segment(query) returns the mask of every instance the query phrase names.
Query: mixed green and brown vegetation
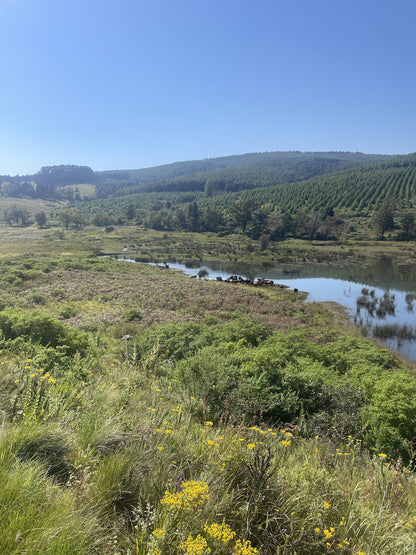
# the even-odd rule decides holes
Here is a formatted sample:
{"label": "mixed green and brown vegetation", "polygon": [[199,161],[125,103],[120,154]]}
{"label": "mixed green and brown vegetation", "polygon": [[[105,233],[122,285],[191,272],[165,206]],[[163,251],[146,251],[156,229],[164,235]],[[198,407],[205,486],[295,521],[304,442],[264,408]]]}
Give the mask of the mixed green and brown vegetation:
{"label": "mixed green and brown vegetation", "polygon": [[[414,365],[360,336],[336,307],[304,303],[302,295],[276,288],[251,288],[212,281],[192,280],[174,271],[96,256],[100,253],[145,248],[139,229],[120,227],[103,234],[90,229],[42,228],[4,228],[1,233],[0,284],[0,407],[2,418],[0,445],[1,504],[2,510],[0,548],[1,553],[96,554],[177,554],[414,553],[416,538],[416,486],[414,478],[414,431],[416,427],[416,378]],[[190,247],[180,234],[175,239]],[[207,236],[201,242],[209,249]]]}
{"label": "mixed green and brown vegetation", "polygon": [[[40,227],[62,225],[79,229],[87,225],[109,228],[115,225],[135,225],[159,231],[213,232],[223,236],[241,233],[254,240],[281,241],[288,238],[329,241],[351,239],[355,240],[384,239],[386,235],[395,240],[413,240],[416,236],[416,154],[389,156],[342,152],[270,152],[184,162],[139,170],[123,170],[96,172],[85,166],[46,166],[33,176],[0,176],[0,196],[9,203],[3,207],[1,219],[9,225],[24,226],[35,221]],[[38,211],[33,211],[34,201],[38,202]],[[26,208],[30,199],[32,210]],[[45,207],[40,203],[48,201]]]}
{"label": "mixed green and brown vegetation", "polygon": [[416,156],[379,156],[356,153],[291,153],[253,154],[174,164],[141,170],[96,172],[85,166],[45,166],[35,176],[0,176],[0,403],[2,422],[0,445],[1,553],[191,555],[210,553],[229,555],[315,553],[376,554],[414,553],[416,544],[416,486],[415,482],[416,366],[358,334],[338,307],[307,303],[301,293],[273,288],[253,288],[212,281],[192,280],[170,269],[133,264],[101,255],[123,254],[139,262],[180,260],[197,265],[203,260],[254,263],[258,266],[310,264],[355,272],[377,263],[387,251],[407,274],[415,258]]}

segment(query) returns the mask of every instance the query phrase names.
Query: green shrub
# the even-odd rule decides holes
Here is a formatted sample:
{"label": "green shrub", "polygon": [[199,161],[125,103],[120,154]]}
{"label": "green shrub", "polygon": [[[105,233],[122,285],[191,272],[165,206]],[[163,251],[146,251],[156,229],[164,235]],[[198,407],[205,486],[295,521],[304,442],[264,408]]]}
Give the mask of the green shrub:
{"label": "green shrub", "polygon": [[46,299],[44,295],[37,293],[33,293],[30,297],[29,301],[30,300],[33,304],[41,305],[43,305],[46,303]]}
{"label": "green shrub", "polygon": [[140,310],[135,308],[131,308],[124,311],[123,311],[122,315],[122,319],[126,322],[131,322],[135,320],[142,320],[143,316]]}
{"label": "green shrub", "polygon": [[88,346],[88,341],[87,336],[65,324],[45,315],[29,313],[12,309],[6,309],[0,312],[0,327],[4,339],[14,339],[18,337],[23,337],[45,346],[59,347],[69,355],[73,355],[77,352],[84,354]]}
{"label": "green shrub", "polygon": [[71,305],[67,305],[60,310],[59,313],[60,316],[65,319],[69,319],[74,317],[78,314],[78,310],[73,306]]}

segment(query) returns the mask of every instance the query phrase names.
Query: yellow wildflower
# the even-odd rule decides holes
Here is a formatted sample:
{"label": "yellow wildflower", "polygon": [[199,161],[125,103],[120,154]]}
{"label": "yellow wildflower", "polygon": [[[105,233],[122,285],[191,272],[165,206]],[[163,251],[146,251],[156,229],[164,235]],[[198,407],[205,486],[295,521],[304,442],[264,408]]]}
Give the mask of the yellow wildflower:
{"label": "yellow wildflower", "polygon": [[186,555],[201,555],[212,552],[208,546],[206,539],[199,534],[194,538],[189,535],[187,539],[180,544],[180,548],[185,551]]}
{"label": "yellow wildflower", "polygon": [[165,530],[162,528],[156,528],[152,533],[153,536],[158,539],[162,539],[164,538],[166,534],[166,530]]}
{"label": "yellow wildflower", "polygon": [[204,526],[204,531],[211,537],[224,543],[226,543],[230,540],[235,536],[235,532],[230,528],[230,526],[224,523],[220,524],[213,523],[213,524]]}
{"label": "yellow wildflower", "polygon": [[249,450],[253,450],[255,447],[255,443],[249,443],[248,445],[247,443],[247,447]]}
{"label": "yellow wildflower", "polygon": [[181,490],[176,493],[165,492],[165,494],[161,501],[161,503],[167,506],[171,510],[186,510],[184,511],[192,510],[197,507],[210,498],[208,484],[204,482],[191,481],[181,483]]}
{"label": "yellow wildflower", "polygon": [[325,509],[329,509],[331,505],[326,501],[324,501],[323,505]]}
{"label": "yellow wildflower", "polygon": [[257,549],[252,547],[251,546],[251,542],[248,540],[237,540],[234,547],[233,555],[254,555],[258,553],[259,553]]}
{"label": "yellow wildflower", "polygon": [[327,539],[331,539],[329,538],[333,537],[333,535],[328,529],[324,529],[323,531]]}

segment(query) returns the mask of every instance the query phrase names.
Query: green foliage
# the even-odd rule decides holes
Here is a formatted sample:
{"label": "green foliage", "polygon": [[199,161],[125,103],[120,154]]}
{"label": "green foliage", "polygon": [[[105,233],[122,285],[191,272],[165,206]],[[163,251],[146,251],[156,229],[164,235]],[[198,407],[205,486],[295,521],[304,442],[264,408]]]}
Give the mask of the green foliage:
{"label": "green foliage", "polygon": [[52,318],[41,314],[33,314],[8,308],[0,312],[0,328],[4,339],[11,340],[21,337],[28,339],[45,346],[51,346],[60,349],[70,355],[74,355],[76,352],[85,353],[88,346],[88,340],[85,335],[67,325]]}
{"label": "green foliage", "polygon": [[126,322],[131,322],[135,320],[140,321],[143,317],[142,313],[139,309],[135,308],[131,308],[123,311],[122,315],[122,319]]}
{"label": "green foliage", "polygon": [[[164,553],[175,555],[198,542],[220,555],[232,555],[239,546],[257,553],[411,553],[415,544],[416,491],[412,471],[402,465],[413,462],[416,415],[416,377],[392,353],[338,325],[324,306],[306,304],[290,291],[232,287],[215,282],[188,279],[166,269],[142,267],[109,259],[60,255],[53,258],[2,261],[0,265],[4,304],[0,313],[0,409],[2,416],[0,483],[0,552],[68,554]],[[34,306],[29,302],[37,294],[47,299],[45,305]],[[73,317],[73,327],[49,316]],[[192,492],[209,492],[192,505]],[[226,543],[218,530],[226,530],[232,536]],[[13,274],[21,281],[7,281]]]}

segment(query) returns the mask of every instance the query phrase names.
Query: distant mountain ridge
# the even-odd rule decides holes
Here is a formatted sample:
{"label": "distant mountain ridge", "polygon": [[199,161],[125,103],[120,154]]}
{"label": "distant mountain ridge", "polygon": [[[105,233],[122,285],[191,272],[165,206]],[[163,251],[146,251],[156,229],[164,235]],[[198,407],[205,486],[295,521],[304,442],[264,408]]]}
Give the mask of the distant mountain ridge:
{"label": "distant mountain ridge", "polygon": [[[320,152],[278,151],[274,152],[253,153],[179,162],[141,169],[96,171],[87,166],[65,165],[43,167],[37,174],[24,176],[0,176],[0,195],[7,197],[25,197],[49,199],[85,200],[94,197],[100,199],[128,196],[140,193],[192,193],[203,192],[207,197],[221,193],[234,193],[246,190],[261,189],[289,184],[307,182],[314,179],[319,181],[326,176],[336,176],[353,171],[371,172],[394,168],[413,167],[416,163],[416,154],[400,155],[366,154],[358,152]],[[75,185],[89,183],[93,185],[93,196],[80,195]]]}
{"label": "distant mountain ridge", "polygon": [[212,193],[219,191],[234,191],[301,181],[320,175],[362,166],[376,162],[387,161],[396,157],[389,155],[368,154],[347,152],[317,152],[280,151],[276,152],[253,153],[175,163],[143,169],[96,172],[97,197],[103,198],[140,192],[201,191]]}

